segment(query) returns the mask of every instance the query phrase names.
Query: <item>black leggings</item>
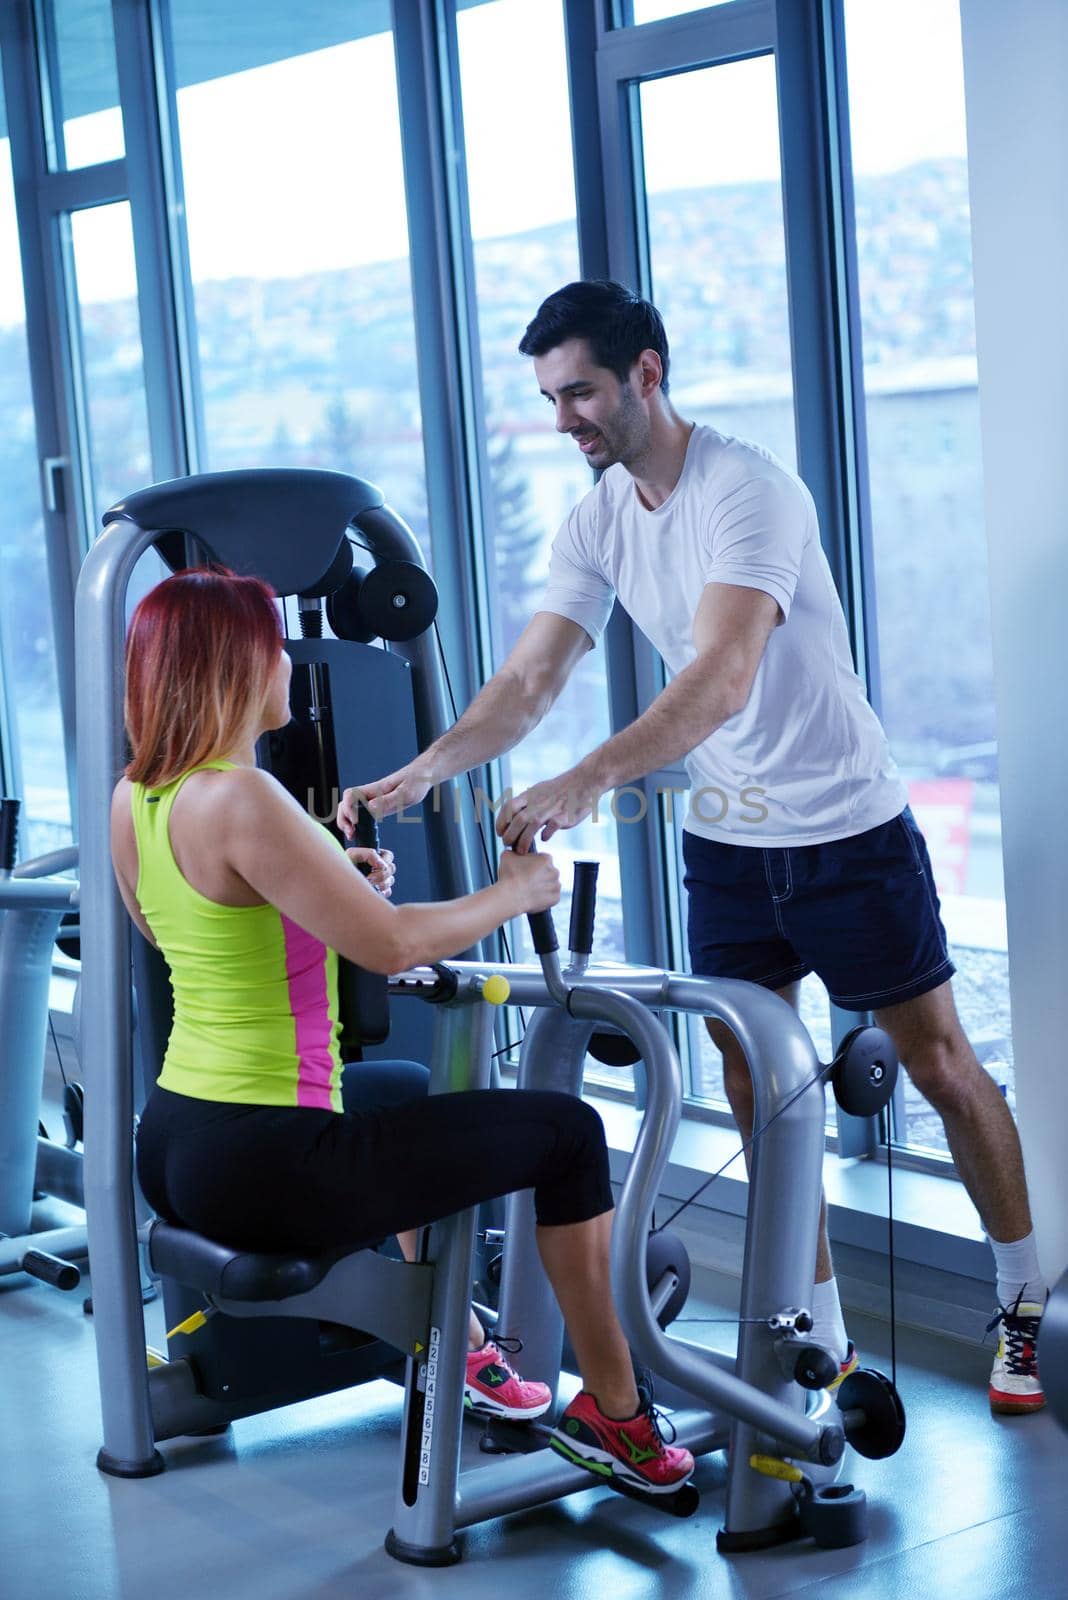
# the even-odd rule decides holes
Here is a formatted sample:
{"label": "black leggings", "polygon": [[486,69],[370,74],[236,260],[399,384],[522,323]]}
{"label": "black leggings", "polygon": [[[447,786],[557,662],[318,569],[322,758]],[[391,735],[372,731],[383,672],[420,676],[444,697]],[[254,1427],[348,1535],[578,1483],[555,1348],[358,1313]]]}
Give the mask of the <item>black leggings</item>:
{"label": "black leggings", "polygon": [[394,1076],[378,1065],[347,1068],[343,1114],[307,1108],[275,1108],[197,1100],[156,1086],[147,1100],[137,1137],[137,1171],[145,1198],[160,1216],[236,1248],[263,1251],[314,1251],[370,1244],[517,1190],[533,1188],[537,1221],[545,1226],[583,1222],[612,1209],[606,1143],[599,1115],[582,1101],[566,1094],[507,1089],[425,1096],[425,1070],[409,1064]]}

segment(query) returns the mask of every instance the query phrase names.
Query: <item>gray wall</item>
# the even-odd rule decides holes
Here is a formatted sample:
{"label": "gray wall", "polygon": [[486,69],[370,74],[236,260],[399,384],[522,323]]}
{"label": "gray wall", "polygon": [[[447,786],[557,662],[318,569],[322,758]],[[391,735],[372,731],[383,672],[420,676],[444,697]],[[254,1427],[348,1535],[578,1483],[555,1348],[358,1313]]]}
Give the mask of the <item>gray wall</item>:
{"label": "gray wall", "polygon": [[1068,317],[1065,290],[1068,267],[1068,142],[1064,90],[1068,77],[1068,8],[1063,1],[961,0],[968,126],[980,399],[988,537],[1018,1111],[1045,1271],[1052,1276],[1068,1262],[1068,1214],[1065,1153],[1068,1112],[1068,744]]}

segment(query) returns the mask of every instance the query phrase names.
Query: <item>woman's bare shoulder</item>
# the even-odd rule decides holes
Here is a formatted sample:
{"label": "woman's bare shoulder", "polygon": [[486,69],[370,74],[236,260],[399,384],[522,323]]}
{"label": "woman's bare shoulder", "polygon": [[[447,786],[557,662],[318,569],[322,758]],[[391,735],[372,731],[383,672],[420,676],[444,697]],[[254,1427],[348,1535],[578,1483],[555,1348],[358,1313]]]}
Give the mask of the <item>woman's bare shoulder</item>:
{"label": "woman's bare shoulder", "polygon": [[271,774],[259,768],[240,766],[199,773],[184,786],[172,814],[180,828],[192,826],[197,835],[210,838],[230,857],[243,838],[252,837],[262,842],[275,838],[290,838],[295,824],[298,828],[305,817],[300,806]]}

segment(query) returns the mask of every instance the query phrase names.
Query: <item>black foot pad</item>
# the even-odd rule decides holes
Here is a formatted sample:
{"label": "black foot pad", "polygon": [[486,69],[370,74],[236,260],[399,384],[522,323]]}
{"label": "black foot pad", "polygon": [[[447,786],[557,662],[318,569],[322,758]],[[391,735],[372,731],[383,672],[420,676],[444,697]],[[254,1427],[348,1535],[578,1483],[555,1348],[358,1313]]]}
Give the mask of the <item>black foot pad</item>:
{"label": "black foot pad", "polygon": [[733,1531],[725,1529],[718,1530],[716,1537],[716,1546],[719,1553],[725,1555],[765,1550],[800,1539],[804,1534],[799,1517],[795,1516],[788,1521],[768,1527],[758,1529]]}
{"label": "black foot pad", "polygon": [[455,1539],[446,1546],[436,1548],[415,1546],[399,1539],[391,1528],[384,1542],[385,1549],[394,1559],[414,1566],[433,1567],[441,1567],[456,1564],[461,1560],[462,1552],[458,1543]]}
{"label": "black foot pad", "polygon": [[153,1450],[152,1455],[145,1460],[135,1461],[118,1458],[101,1448],[96,1459],[96,1464],[99,1470],[111,1476],[122,1478],[143,1478],[157,1475],[166,1470],[166,1462],[157,1450]]}

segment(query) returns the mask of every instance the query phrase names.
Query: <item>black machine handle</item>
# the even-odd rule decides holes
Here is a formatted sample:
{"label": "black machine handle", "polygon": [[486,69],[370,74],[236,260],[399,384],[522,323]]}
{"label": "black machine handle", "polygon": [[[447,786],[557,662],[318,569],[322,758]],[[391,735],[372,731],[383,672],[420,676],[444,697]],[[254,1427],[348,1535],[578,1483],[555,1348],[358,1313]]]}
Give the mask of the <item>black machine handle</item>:
{"label": "black machine handle", "polygon": [[[558,952],[559,946],[554,922],[550,911],[546,909],[540,912],[528,913],[528,923],[535,952],[540,957],[552,955]],[[529,853],[536,853],[536,843],[532,840]]]}
{"label": "black machine handle", "polygon": [[4,797],[0,800],[0,871],[13,872],[17,858],[17,841],[18,819],[21,802],[18,798]]}
{"label": "black machine handle", "polygon": [[23,1271],[45,1283],[62,1290],[70,1291],[77,1287],[81,1280],[80,1270],[73,1263],[63,1260],[49,1253],[35,1249],[29,1249],[22,1258],[20,1265]]}
{"label": "black machine handle", "polygon": [[551,914],[547,909],[540,912],[528,914],[528,921],[535,952],[540,957],[556,953],[559,948],[555,927]]}
{"label": "black machine handle", "polygon": [[589,955],[593,947],[597,884],[599,865],[597,860],[582,860],[575,864],[570,921],[569,948],[572,953]]}
{"label": "black machine handle", "polygon": [[[357,801],[356,810],[354,843],[360,846],[373,849],[378,852],[381,848],[378,820],[364,803]],[[360,863],[358,870],[365,876],[370,876],[373,867],[367,863]]]}
{"label": "black machine handle", "polygon": [[[340,956],[338,963],[339,1006],[342,1024],[339,1044],[344,1055],[349,1058],[354,1051],[362,1051],[362,1046],[380,1043],[387,1038],[390,1030],[388,988],[388,980],[385,976],[366,971]],[[353,843],[376,850],[380,849],[378,821],[363,802],[357,802]],[[370,876],[373,867],[367,863],[358,863],[358,870],[366,877]]]}

